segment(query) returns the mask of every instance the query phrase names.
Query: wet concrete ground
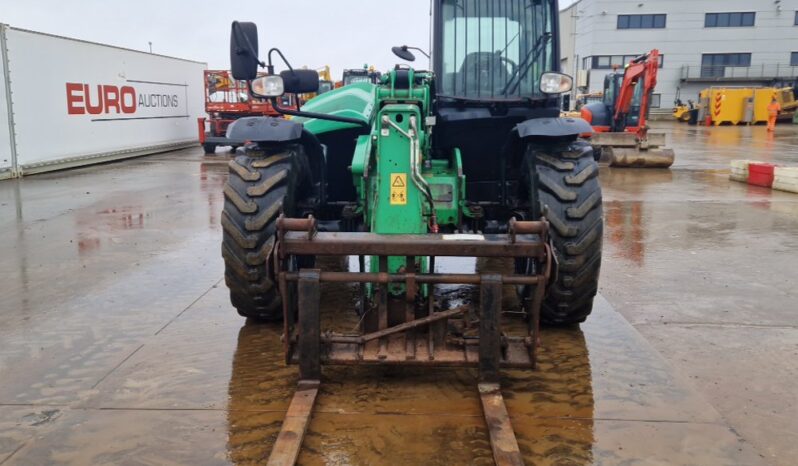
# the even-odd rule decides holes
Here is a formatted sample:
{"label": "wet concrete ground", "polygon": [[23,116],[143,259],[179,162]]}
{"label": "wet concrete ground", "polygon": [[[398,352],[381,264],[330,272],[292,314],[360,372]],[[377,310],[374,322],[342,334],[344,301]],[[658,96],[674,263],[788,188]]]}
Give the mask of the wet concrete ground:
{"label": "wet concrete ground", "polygon": [[[222,279],[219,218],[226,167],[223,153],[208,159],[195,149],[0,183],[0,453],[0,464],[262,464],[276,435],[296,381],[297,368],[283,366],[277,326],[247,324],[231,309]],[[601,293],[594,315],[578,329],[546,329],[543,334],[540,370],[505,372],[504,393],[526,464],[578,465],[589,464],[792,465],[798,457],[798,321],[795,284],[798,237],[798,197],[727,181],[728,160],[740,158],[798,162],[798,131],[781,126],[773,139],[761,128],[697,128],[667,124],[678,161],[671,171],[602,169],[607,223]],[[472,370],[433,369],[328,368],[300,460],[301,464],[493,464]],[[352,291],[338,288],[325,303],[328,312],[352,301]]]}

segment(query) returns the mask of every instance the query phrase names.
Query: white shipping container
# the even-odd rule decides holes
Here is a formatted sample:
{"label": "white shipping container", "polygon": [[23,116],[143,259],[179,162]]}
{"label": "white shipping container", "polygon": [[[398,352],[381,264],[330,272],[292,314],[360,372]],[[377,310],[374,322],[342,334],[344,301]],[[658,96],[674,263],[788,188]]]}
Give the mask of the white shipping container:
{"label": "white shipping container", "polygon": [[16,146],[16,161],[19,172],[30,173],[151,153],[198,143],[197,118],[204,115],[203,74],[206,64],[3,26],[7,49],[7,60],[4,64],[10,83]]}

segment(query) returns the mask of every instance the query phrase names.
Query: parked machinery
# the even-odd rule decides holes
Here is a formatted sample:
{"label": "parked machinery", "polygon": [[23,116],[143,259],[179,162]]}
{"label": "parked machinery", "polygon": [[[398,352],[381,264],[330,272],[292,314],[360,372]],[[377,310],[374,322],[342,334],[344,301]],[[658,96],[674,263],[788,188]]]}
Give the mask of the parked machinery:
{"label": "parked machinery", "polygon": [[[314,98],[297,112],[278,104],[284,93],[314,92],[319,84],[316,71],[290,68],[275,75],[272,57],[286,59],[273,48],[265,58],[268,76],[258,78],[257,30],[253,23],[233,23],[231,55],[235,77],[264,90],[278,112],[293,116],[290,120],[262,117],[237,120],[228,135],[252,141],[231,163],[222,219],[225,278],[238,313],[256,320],[282,320],[286,362],[299,364],[300,381],[270,458],[270,464],[292,464],[296,459],[318,390],[322,364],[357,365],[478,366],[479,390],[493,451],[499,465],[523,463],[498,384],[500,367],[534,368],[541,321],[561,325],[581,322],[590,314],[597,288],[601,256],[603,216],[597,165],[590,145],[577,138],[592,129],[581,119],[559,117],[559,97],[573,87],[571,78],[558,72],[557,0],[513,0],[509,9],[506,0],[433,0],[433,72],[399,65],[374,82],[357,82]],[[359,296],[355,329],[338,321],[340,314],[320,315],[324,282],[351,283]],[[445,308],[435,298],[441,284],[471,284],[480,288],[478,303]],[[435,260],[445,256],[491,258],[498,264],[475,272],[436,273]],[[316,256],[353,256],[358,266],[348,271],[320,270]],[[519,295],[520,316],[509,321],[502,308],[502,293],[507,284]],[[455,41],[455,27],[459,34],[483,34],[492,40]],[[406,48],[394,47],[396,56],[411,63],[416,57]]]}
{"label": "parked machinery", "polygon": [[678,121],[683,122],[688,122],[690,118],[690,111],[696,109],[695,104],[692,100],[688,100],[687,105],[680,100],[676,100],[674,103],[674,108],[672,114],[674,118]]}
{"label": "parked machinery", "polygon": [[674,102],[674,106],[672,114],[674,118],[678,121],[683,122],[688,122],[690,118],[691,111],[696,108],[694,101],[688,99],[686,104],[681,100],[680,93],[681,89],[677,88],[676,96]]}
{"label": "parked machinery", "polygon": [[335,87],[337,88],[356,83],[366,82],[374,84],[378,83],[382,74],[372,66],[364,65],[363,68],[357,69],[344,69],[342,76],[342,80],[336,83]]}
{"label": "parked machinery", "polygon": [[299,104],[302,105],[313,98],[331,90],[335,87],[331,77],[330,66],[326,65],[315,70],[319,73],[319,86],[317,92],[305,93],[299,95]]}
{"label": "parked machinery", "polygon": [[798,108],[798,101],[796,101],[793,87],[778,88],[774,87],[742,87],[724,86],[706,88],[699,93],[699,98],[702,103],[699,119],[708,126],[747,124],[753,125],[766,123],[769,115],[768,107],[772,100],[776,99],[781,108],[778,119],[790,121]]}
{"label": "parked machinery", "polygon": [[647,123],[652,94],[656,86],[659,63],[659,53],[657,49],[635,58],[621,71],[615,71],[606,75],[604,83],[603,101],[584,105],[581,109],[583,118],[593,126],[594,133],[591,138],[591,143],[601,154],[601,159],[609,162],[611,166],[668,168],[674,163],[674,150],[663,148],[665,141],[665,133],[649,133]]}
{"label": "parked machinery", "polygon": [[[229,70],[204,70],[205,100],[205,110],[208,116],[198,118],[199,143],[203,146],[206,154],[213,154],[218,146],[229,146],[233,149],[242,145],[247,141],[227,138],[227,129],[230,124],[240,118],[254,116],[280,116],[268,99],[252,97],[245,81],[234,80]],[[295,95],[286,95],[281,100],[281,104],[289,108],[297,108]]]}

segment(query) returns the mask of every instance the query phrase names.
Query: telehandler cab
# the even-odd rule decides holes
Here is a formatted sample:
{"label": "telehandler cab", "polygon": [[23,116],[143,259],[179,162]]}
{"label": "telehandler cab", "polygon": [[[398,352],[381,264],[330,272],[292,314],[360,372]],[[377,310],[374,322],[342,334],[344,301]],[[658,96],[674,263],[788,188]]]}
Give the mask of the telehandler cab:
{"label": "telehandler cab", "polygon": [[[316,71],[292,68],[279,49],[269,49],[265,64],[258,57],[257,29],[253,23],[233,22],[230,57],[235,78],[248,81],[254,95],[268,96],[278,111],[293,116],[290,120],[264,117],[239,119],[230,127],[229,136],[252,141],[231,163],[222,219],[225,274],[233,305],[243,317],[282,322],[286,361],[299,364],[300,384],[271,455],[270,464],[295,463],[318,389],[322,364],[478,366],[479,388],[497,464],[523,464],[498,385],[500,367],[534,368],[540,322],[573,325],[589,316],[598,284],[602,239],[602,199],[597,167],[590,145],[577,139],[592,128],[582,119],[560,118],[559,97],[570,90],[573,79],[559,72],[557,0],[433,0],[432,71],[399,64],[376,83],[357,83],[322,94],[297,111],[281,107],[277,98],[286,93],[314,92],[319,82]],[[321,282],[359,283],[359,331],[347,333],[322,331],[319,302]],[[515,270],[473,273],[435,273],[436,256],[510,258]],[[435,303],[437,284],[470,284],[480,288],[479,306],[444,309]],[[520,297],[525,324],[518,336],[502,320],[502,285],[513,285]],[[358,271],[325,271],[314,268],[316,256],[356,256]],[[416,58],[407,47],[393,47],[398,58],[412,62]],[[288,69],[275,75],[274,55],[279,56]],[[258,77],[257,66],[265,66],[268,76]]]}

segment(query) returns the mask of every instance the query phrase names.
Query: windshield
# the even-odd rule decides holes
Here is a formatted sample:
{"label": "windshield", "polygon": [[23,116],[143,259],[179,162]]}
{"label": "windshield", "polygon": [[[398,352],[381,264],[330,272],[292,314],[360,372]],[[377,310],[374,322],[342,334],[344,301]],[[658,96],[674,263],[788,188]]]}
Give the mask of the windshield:
{"label": "windshield", "polygon": [[542,72],[554,70],[553,41],[551,37],[553,15],[550,0],[442,0],[441,12],[442,20],[441,48],[442,62],[440,94],[472,98],[516,98],[540,95],[539,80]]}
{"label": "windshield", "polygon": [[[624,77],[622,72],[608,74],[606,78],[607,82],[604,98],[605,104],[612,109],[612,113],[614,114],[618,96],[616,94],[618,93]],[[639,124],[643,89],[642,77],[635,86],[629,110],[626,116],[625,126],[636,126]]]}
{"label": "windshield", "polygon": [[626,122],[628,126],[637,126],[639,125],[641,109],[643,89],[644,88],[643,81],[642,77],[636,86],[634,92],[629,112],[627,118],[627,122]]}
{"label": "windshield", "polygon": [[605,104],[606,105],[611,108],[615,108],[616,96],[617,92],[620,84],[623,78],[623,75],[618,73],[609,73],[605,78],[606,81],[605,86],[605,91],[603,99]]}

